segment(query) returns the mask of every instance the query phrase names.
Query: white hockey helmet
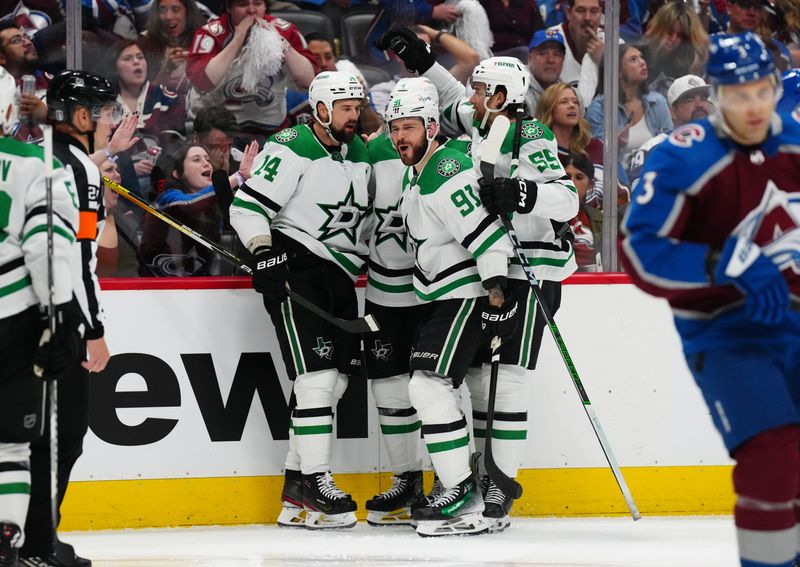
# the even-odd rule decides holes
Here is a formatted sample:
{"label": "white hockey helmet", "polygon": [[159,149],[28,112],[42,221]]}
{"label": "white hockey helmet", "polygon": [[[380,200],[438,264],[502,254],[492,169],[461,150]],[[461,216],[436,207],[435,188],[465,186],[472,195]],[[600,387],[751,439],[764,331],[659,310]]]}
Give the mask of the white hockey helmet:
{"label": "white hockey helmet", "polygon": [[[355,75],[337,71],[325,71],[316,76],[309,87],[308,96],[313,116],[326,130],[330,136],[330,126],[333,114],[333,105],[336,100],[357,99],[362,100],[365,96],[364,88]],[[317,107],[320,102],[324,105],[328,112],[328,122],[323,122],[317,112]]]}
{"label": "white hockey helmet", "polygon": [[504,110],[509,104],[524,104],[526,94],[531,84],[531,76],[528,67],[522,64],[520,60],[514,57],[497,56],[483,60],[474,69],[471,78],[471,83],[482,83],[486,85],[485,102],[495,94],[498,86],[504,86],[506,93],[506,101],[500,108],[493,109],[486,106],[486,113],[484,117],[484,126],[489,112],[498,112]]}
{"label": "white hockey helmet", "polygon": [[425,127],[427,147],[426,154],[431,142],[439,132],[439,112],[438,101],[429,96],[411,92],[400,92],[391,98],[386,110],[385,119],[387,134],[391,140],[391,121],[403,118],[421,118]]}
{"label": "white hockey helmet", "polygon": [[0,66],[0,123],[2,127],[4,135],[10,135],[18,121],[17,112],[17,88],[16,83],[12,75],[5,69]]}
{"label": "white hockey helmet", "polygon": [[434,100],[438,104],[439,99],[438,92],[434,84],[426,77],[406,77],[398,80],[391,93],[390,98],[394,97],[397,94],[407,92],[428,96]]}

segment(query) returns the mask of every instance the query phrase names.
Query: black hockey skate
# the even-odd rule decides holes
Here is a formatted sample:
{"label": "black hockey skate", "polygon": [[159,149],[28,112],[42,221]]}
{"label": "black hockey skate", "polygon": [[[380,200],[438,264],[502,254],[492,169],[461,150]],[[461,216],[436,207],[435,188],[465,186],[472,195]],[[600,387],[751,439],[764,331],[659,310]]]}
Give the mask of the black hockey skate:
{"label": "black hockey skate", "polygon": [[395,525],[409,525],[411,521],[411,507],[414,502],[424,499],[422,471],[410,471],[393,477],[393,484],[389,489],[375,496],[366,502],[367,516],[367,523],[374,526]]}
{"label": "black hockey skate", "polygon": [[283,527],[294,527],[305,528],[306,513],[303,502],[303,476],[300,471],[286,469],[285,473],[283,490],[281,497],[281,502],[282,508],[277,521],[278,526]]}
{"label": "black hockey skate", "polygon": [[412,517],[410,524],[412,527],[416,528],[417,524],[413,517],[414,511],[418,509],[429,505],[444,491],[444,487],[435,471],[434,474],[434,480],[431,492],[422,498],[412,503],[410,507],[410,510]]}
{"label": "black hockey skate", "polygon": [[502,491],[491,479],[488,475],[484,475],[481,480],[481,488],[483,495],[485,508],[483,514],[484,517],[490,520],[492,524],[489,529],[489,533],[498,533],[504,531],[511,523],[509,514],[513,504],[513,499]]}
{"label": "black hockey skate", "polygon": [[18,551],[16,545],[19,541],[22,535],[20,527],[14,523],[4,522],[0,524],[0,567],[16,567],[17,563]]}
{"label": "black hockey skate", "polygon": [[306,512],[306,527],[310,529],[322,529],[351,528],[355,526],[357,520],[355,513],[357,506],[350,495],[344,492],[337,487],[330,472],[303,475],[303,501]]}
{"label": "black hockey skate", "polygon": [[492,522],[483,516],[484,505],[479,485],[475,476],[471,476],[452,488],[446,488],[429,504],[414,510],[413,517],[417,524],[417,534],[423,537],[433,537],[453,535],[475,535],[487,532]]}

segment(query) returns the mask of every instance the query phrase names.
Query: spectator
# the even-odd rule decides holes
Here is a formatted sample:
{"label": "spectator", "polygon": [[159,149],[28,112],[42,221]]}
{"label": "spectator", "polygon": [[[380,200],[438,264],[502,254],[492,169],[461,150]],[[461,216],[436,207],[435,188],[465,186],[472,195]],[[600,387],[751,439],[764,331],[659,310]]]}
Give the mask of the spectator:
{"label": "spectator", "polygon": [[195,118],[192,139],[192,143],[202,146],[207,150],[213,170],[222,170],[229,173],[238,170],[238,163],[232,159],[231,152],[235,136],[238,130],[238,125],[232,112],[223,106],[206,108],[200,111]]}
{"label": "spectator", "polygon": [[191,42],[197,30],[206,23],[194,0],[158,0],[156,9],[150,10],[145,30],[138,42],[146,57],[148,66],[148,78],[153,84],[166,86],[172,92],[182,92],[188,89],[188,82],[184,80],[186,59]]}
{"label": "spectator", "polygon": [[[223,215],[217,204],[217,197],[210,178],[213,170],[207,151],[200,145],[190,144],[182,147],[174,154],[171,168],[166,180],[167,189],[156,198],[154,206],[215,242],[219,241],[221,235]],[[173,229],[158,218],[148,215],[145,219],[141,247],[141,259],[140,274],[147,276],[189,276],[212,275],[216,273],[214,253],[197,245],[194,240]],[[257,152],[257,146],[251,145],[242,161],[240,169],[230,180],[235,187],[240,176],[244,181],[249,178],[253,160]]]}
{"label": "spectator", "polygon": [[[529,47],[528,63],[532,76],[531,85],[525,102],[530,110],[536,109],[539,97],[545,89],[556,83],[562,82],[561,77],[566,50],[566,44],[563,34],[555,29],[536,31]],[[576,88],[582,113],[593,97],[597,87],[597,71],[588,65],[581,68],[582,76]]]}
{"label": "spectator", "polygon": [[782,27],[776,34],[776,38],[786,45],[790,51],[792,56],[791,67],[800,67],[800,4],[795,0],[776,0],[776,6],[783,17]]}
{"label": "spectator", "polygon": [[525,62],[528,52],[527,47],[536,31],[545,28],[536,0],[479,0],[485,10],[489,19],[491,30],[494,36],[494,43],[492,50],[495,56],[511,56],[516,57]]}
{"label": "spectator", "polygon": [[263,139],[285,127],[287,123],[285,92],[287,81],[292,80],[298,89],[307,89],[316,74],[314,57],[306,48],[303,38],[293,24],[266,14],[265,0],[227,0],[225,13],[218,19],[211,21],[196,32],[187,61],[187,74],[193,86],[190,96],[190,114],[195,115],[201,108],[222,105],[232,111],[242,131]]}
{"label": "spectator", "polygon": [[[617,116],[619,128],[619,154],[624,164],[629,154],[651,138],[663,132],[669,132],[673,126],[667,102],[663,95],[648,90],[648,68],[640,50],[629,44],[623,44],[619,50],[619,103]],[[587,108],[586,118],[590,125],[593,137],[601,139],[605,137],[603,118],[604,114],[604,94],[599,94]]]}
{"label": "spectator", "polygon": [[[686,75],[675,80],[668,91],[668,101],[675,129],[692,121],[700,120],[708,116],[712,109],[710,101],[710,87],[701,77],[693,75]],[[625,164],[632,190],[635,188],[646,159],[655,147],[667,139],[668,134],[663,133],[648,140],[630,155],[629,161]]]}
{"label": "spectator", "polygon": [[665,94],[675,78],[690,74],[703,74],[709,42],[708,35],[691,5],[680,1],[670,1],[662,6],[651,21],[640,47],[645,59],[648,63],[651,90]]}
{"label": "spectator", "polygon": [[22,76],[30,74],[36,78],[35,94],[21,94],[18,107],[20,122],[11,136],[22,141],[35,141],[41,139],[41,129],[28,122],[30,116],[35,122],[43,123],[47,116],[47,106],[43,101],[51,76],[38,69],[39,61],[38,51],[31,41],[19,28],[16,23],[9,21],[1,21],[0,26],[0,66],[4,67],[14,79],[17,85],[21,90]]}
{"label": "spectator", "polygon": [[764,13],[764,0],[728,0],[728,22],[727,33],[732,34],[737,34],[746,31],[756,31],[762,21]]}
{"label": "spectator", "polygon": [[[595,232],[601,232],[601,224],[592,221],[585,202],[586,194],[594,183],[594,165],[587,155],[583,153],[574,153],[569,155],[565,161],[565,170],[578,191],[579,201],[579,211],[577,216],[571,221],[570,226],[575,238],[573,243],[579,272],[597,272],[600,262],[600,251],[595,245],[595,241],[600,242],[600,238],[595,239]],[[593,218],[597,219],[596,213]]]}
{"label": "spectator", "polygon": [[[313,33],[306,36],[309,51],[313,54],[321,71],[340,71],[355,75],[364,88],[366,94],[358,122],[358,134],[364,133],[369,134],[381,128],[383,123],[382,118],[375,110],[368,92],[370,86],[356,65],[347,59],[337,59],[330,41],[318,33]],[[307,91],[298,92],[289,89],[286,94],[291,126],[301,123],[308,123],[312,118],[312,114],[308,99]]]}
{"label": "spectator", "polygon": [[600,0],[568,0],[567,15],[567,22],[553,26],[547,29],[559,31],[566,40],[565,58],[561,75],[561,79],[573,86],[577,86],[586,72],[582,66],[589,66],[591,72],[596,76],[603,57],[604,42],[599,27],[603,14],[601,7]]}

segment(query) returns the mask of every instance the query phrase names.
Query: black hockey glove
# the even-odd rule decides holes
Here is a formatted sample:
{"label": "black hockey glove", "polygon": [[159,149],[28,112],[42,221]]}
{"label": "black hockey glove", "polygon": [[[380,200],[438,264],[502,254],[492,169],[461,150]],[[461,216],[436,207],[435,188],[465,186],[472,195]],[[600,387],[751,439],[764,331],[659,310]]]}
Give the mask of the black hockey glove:
{"label": "black hockey glove", "polygon": [[400,28],[398,29],[391,29],[384,34],[375,44],[378,49],[384,50],[389,49],[395,53],[404,63],[408,71],[423,74],[435,63],[435,55],[431,52],[430,47],[426,42],[418,38],[414,32],[408,28]]}
{"label": "black hockey glove", "polygon": [[[503,343],[509,341],[517,332],[519,321],[517,317],[518,303],[510,291],[506,289],[504,293],[504,302],[502,306],[496,307],[489,304],[489,296],[480,298],[481,320],[481,328],[486,338],[490,341],[495,337],[499,337]],[[483,283],[491,295],[493,289],[505,288],[505,278],[492,278]]]}
{"label": "black hockey glove", "polygon": [[281,247],[265,248],[256,249],[254,255],[252,285],[255,291],[264,295],[268,300],[276,302],[283,302],[287,297],[286,283],[288,278],[288,272],[287,255]]}
{"label": "black hockey glove", "polygon": [[520,213],[529,213],[534,207],[537,197],[538,188],[536,182],[509,178],[495,178],[489,181],[482,178],[479,182],[480,188],[480,199],[484,206],[490,214],[497,215],[515,212]]}
{"label": "black hockey glove", "polygon": [[47,316],[43,318],[44,329],[33,359],[34,365],[33,369],[36,376],[45,380],[52,380],[59,379],[67,374],[78,364],[80,352],[80,342],[82,337],[83,323],[82,315],[76,301],[72,301],[55,306],[56,328],[55,334],[51,334],[50,330],[47,326]]}

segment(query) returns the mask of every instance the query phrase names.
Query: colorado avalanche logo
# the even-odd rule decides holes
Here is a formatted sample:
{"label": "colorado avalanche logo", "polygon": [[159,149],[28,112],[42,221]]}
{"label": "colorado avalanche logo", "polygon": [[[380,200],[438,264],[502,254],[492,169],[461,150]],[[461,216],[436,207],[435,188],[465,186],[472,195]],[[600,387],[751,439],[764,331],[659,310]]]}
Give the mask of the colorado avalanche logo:
{"label": "colorado avalanche logo", "polygon": [[460,171],[461,165],[457,160],[450,158],[443,158],[439,163],[437,167],[437,171],[441,176],[446,177],[451,177]]}
{"label": "colorado avalanche logo", "polygon": [[689,123],[674,130],[669,137],[669,142],[677,147],[688,148],[692,146],[694,142],[702,142],[705,137],[705,131],[703,127],[698,124]]}
{"label": "colorado avalanche logo", "polygon": [[538,124],[534,123],[527,123],[522,126],[521,136],[526,139],[534,140],[542,137],[544,133],[542,128]]}
{"label": "colorado avalanche logo", "polygon": [[283,143],[288,143],[298,137],[298,133],[295,129],[291,128],[287,128],[279,132],[275,137],[276,141]]}
{"label": "colorado avalanche logo", "polygon": [[259,106],[264,107],[272,103],[275,98],[275,93],[271,90],[275,79],[272,77],[262,77],[257,86],[254,92],[249,92],[242,89],[241,84],[242,78],[239,77],[224,84],[223,91],[224,96],[228,100],[236,101],[241,104],[252,102]]}

